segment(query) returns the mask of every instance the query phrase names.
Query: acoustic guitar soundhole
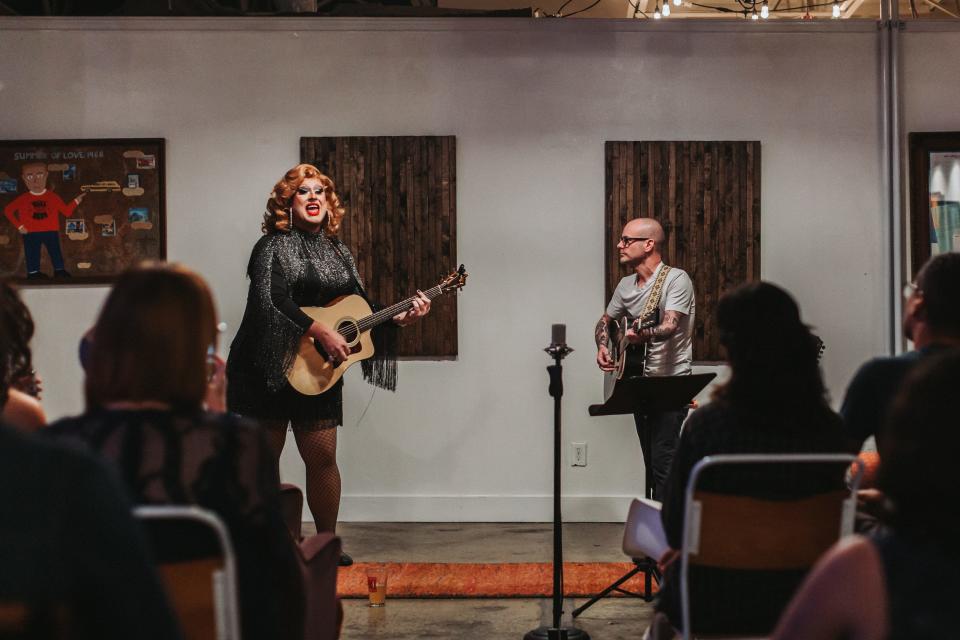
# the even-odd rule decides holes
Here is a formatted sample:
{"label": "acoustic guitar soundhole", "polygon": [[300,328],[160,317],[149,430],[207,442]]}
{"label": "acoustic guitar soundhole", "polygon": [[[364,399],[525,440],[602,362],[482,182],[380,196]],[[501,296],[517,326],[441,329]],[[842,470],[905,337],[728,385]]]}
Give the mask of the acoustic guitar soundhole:
{"label": "acoustic guitar soundhole", "polygon": [[358,328],[355,322],[344,320],[337,325],[337,332],[341,334],[348,343],[352,343],[357,338],[358,332]]}

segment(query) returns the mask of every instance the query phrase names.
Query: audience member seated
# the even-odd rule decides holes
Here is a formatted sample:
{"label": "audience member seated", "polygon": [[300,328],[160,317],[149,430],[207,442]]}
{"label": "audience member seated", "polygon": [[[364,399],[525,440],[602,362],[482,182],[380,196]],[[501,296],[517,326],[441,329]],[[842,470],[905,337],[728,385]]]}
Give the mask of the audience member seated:
{"label": "audience member seated", "polygon": [[[660,561],[665,571],[654,624],[655,637],[672,637],[662,631],[681,624],[678,550],[682,547],[685,492],[691,469],[703,457],[715,454],[750,453],[824,453],[844,450],[839,416],[829,408],[818,365],[818,343],[801,320],[798,307],[787,291],[763,282],[744,285],[722,297],[717,312],[720,341],[726,350],[731,378],[714,392],[712,402],[696,410],[685,423],[667,485],[662,517],[670,549]],[[691,566],[690,581],[692,624],[698,633],[766,634],[771,630],[796,587],[803,578],[803,572],[738,571]],[[795,499],[843,487],[841,468],[765,465],[705,474],[699,485],[712,492],[768,499]]]}
{"label": "audience member seated", "polygon": [[40,387],[39,379],[33,371],[29,343],[34,331],[34,326],[30,313],[20,299],[16,290],[10,281],[0,281],[0,328],[9,340],[9,349],[7,366],[10,370],[10,379],[7,397],[0,415],[5,423],[20,430],[29,432],[37,430],[46,424],[46,418],[39,399]]}
{"label": "audience member seated", "polygon": [[894,357],[876,358],[864,364],[855,375],[848,388],[840,411],[844,421],[844,429],[849,439],[849,449],[858,453],[867,437],[875,436],[884,423],[889,404],[897,393],[905,376],[921,360],[950,346],[960,346],[960,254],[949,253],[933,257],[919,271],[916,282],[906,286],[903,328],[905,336],[912,341],[916,350]]}
{"label": "audience member seated", "polygon": [[947,349],[923,359],[908,376],[891,407],[882,442],[879,484],[892,506],[888,528],[870,537],[852,536],[840,542],[823,557],[800,589],[779,625],[774,637],[778,640],[809,640],[853,638],[860,640],[930,640],[957,636],[956,604],[960,598],[960,509],[956,500],[956,453],[960,445],[955,397],[960,371],[960,349]]}
{"label": "audience member seated", "polygon": [[[169,640],[181,637],[140,532],[131,515],[129,503],[113,472],[89,455],[21,434],[5,425],[0,425],[0,549],[0,603],[8,612],[17,607],[27,619],[25,623],[39,638],[46,631],[68,628],[69,637],[94,640],[125,640],[129,638]],[[0,327],[0,403],[5,399],[14,375],[18,376],[29,332],[11,331],[10,317],[30,318],[13,288],[2,283],[3,317]]]}
{"label": "audience member seated", "polygon": [[206,412],[201,408],[208,390],[207,352],[211,345],[216,346],[217,334],[214,304],[206,283],[199,276],[180,266],[149,263],[122,274],[105,302],[93,332],[85,388],[87,411],[83,415],[59,421],[43,431],[57,438],[84,442],[108,458],[120,471],[133,502],[141,504],[196,504],[214,511],[226,522],[237,556],[242,630],[245,640],[302,638],[304,608],[303,579],[294,546],[279,512],[278,470],[262,430],[232,415]]}

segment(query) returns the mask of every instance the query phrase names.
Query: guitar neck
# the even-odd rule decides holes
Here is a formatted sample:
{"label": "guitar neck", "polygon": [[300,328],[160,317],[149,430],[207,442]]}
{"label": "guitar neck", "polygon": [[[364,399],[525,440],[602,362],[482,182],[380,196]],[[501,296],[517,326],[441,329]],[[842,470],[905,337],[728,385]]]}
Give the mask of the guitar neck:
{"label": "guitar neck", "polygon": [[[413,308],[416,296],[412,296],[404,300],[365,317],[358,322],[359,328],[361,332],[368,330],[390,320],[397,315]],[[443,289],[438,285],[424,291],[424,294],[430,301],[443,294]]]}

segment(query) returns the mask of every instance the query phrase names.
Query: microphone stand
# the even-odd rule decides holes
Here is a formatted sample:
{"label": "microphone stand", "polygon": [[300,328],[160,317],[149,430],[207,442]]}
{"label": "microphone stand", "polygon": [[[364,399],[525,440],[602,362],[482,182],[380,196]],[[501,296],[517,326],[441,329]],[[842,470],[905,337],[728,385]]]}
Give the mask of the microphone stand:
{"label": "microphone stand", "polygon": [[524,640],[590,640],[590,636],[584,631],[577,628],[560,626],[563,602],[563,563],[562,540],[561,491],[561,400],[563,393],[562,370],[561,360],[574,350],[565,344],[565,325],[552,325],[552,342],[544,351],[554,358],[554,364],[547,367],[549,378],[548,394],[554,398],[554,491],[553,548],[553,596],[552,623],[551,627],[541,626],[525,634]]}

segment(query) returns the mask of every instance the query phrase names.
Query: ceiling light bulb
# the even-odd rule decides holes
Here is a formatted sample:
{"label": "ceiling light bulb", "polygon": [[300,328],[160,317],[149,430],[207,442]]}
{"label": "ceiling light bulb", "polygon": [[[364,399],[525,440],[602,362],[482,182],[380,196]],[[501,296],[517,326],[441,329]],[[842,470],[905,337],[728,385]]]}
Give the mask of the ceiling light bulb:
{"label": "ceiling light bulb", "polygon": [[841,14],[840,3],[835,1],[833,4],[832,11],[832,17],[835,18],[840,18]]}
{"label": "ceiling light bulb", "polygon": [[681,6],[682,2],[682,0],[673,0],[673,4],[678,7]]}
{"label": "ceiling light bulb", "polygon": [[755,21],[759,19],[759,17],[757,13],[755,7],[752,12],[751,19]]}
{"label": "ceiling light bulb", "polygon": [[661,12],[659,3],[658,1],[654,14],[654,19],[661,19]]}
{"label": "ceiling light bulb", "polygon": [[670,3],[665,1],[663,5],[662,12],[663,17],[668,17],[671,12]]}
{"label": "ceiling light bulb", "polygon": [[760,15],[761,18],[766,19],[769,17],[769,9],[767,0],[764,0],[761,8]]}

